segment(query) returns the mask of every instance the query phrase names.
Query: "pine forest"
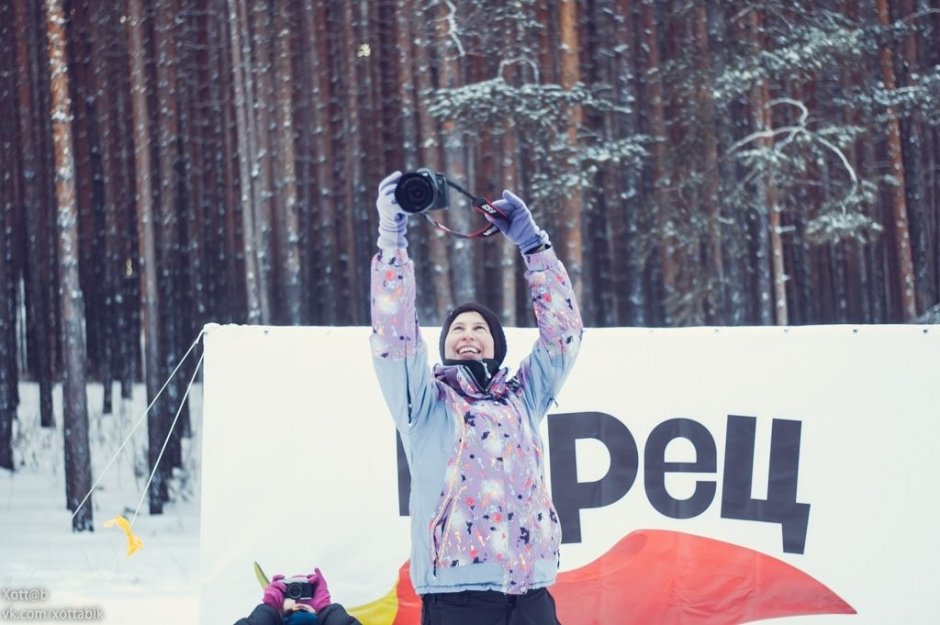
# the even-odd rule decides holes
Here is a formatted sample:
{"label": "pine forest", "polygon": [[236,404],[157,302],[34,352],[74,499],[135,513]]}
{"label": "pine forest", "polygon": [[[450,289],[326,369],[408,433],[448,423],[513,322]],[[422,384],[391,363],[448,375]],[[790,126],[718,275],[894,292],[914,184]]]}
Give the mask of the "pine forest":
{"label": "pine forest", "polygon": [[[479,196],[496,198],[506,188],[525,199],[571,273],[588,327],[937,323],[940,310],[940,0],[118,0],[5,0],[0,10],[0,467],[14,469],[11,437],[22,380],[39,384],[43,425],[53,426],[52,386],[62,384],[70,510],[89,492],[86,384],[105,384],[104,413],[110,411],[112,385],[124,395],[139,382],[155,397],[206,324],[369,325],[369,262],[376,249],[376,186],[390,171],[429,167]],[[477,300],[497,311],[507,326],[533,325],[521,257],[502,237],[463,241],[412,216],[407,234],[419,277],[419,319],[432,326],[457,302]],[[172,379],[148,420],[152,464],[193,371],[191,358]],[[160,513],[186,428],[185,410],[150,492],[150,512]],[[457,193],[448,208],[433,217],[466,233],[485,223]],[[73,527],[91,528],[90,506]]]}

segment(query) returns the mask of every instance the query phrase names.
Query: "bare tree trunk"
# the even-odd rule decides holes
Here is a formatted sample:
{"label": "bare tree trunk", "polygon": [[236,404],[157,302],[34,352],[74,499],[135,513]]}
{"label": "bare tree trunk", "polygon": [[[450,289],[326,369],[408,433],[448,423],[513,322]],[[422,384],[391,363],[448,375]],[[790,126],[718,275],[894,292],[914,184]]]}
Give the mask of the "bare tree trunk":
{"label": "bare tree trunk", "polygon": [[[901,313],[904,321],[912,321],[917,315],[913,261],[908,223],[908,212],[906,198],[905,170],[903,162],[900,125],[894,107],[889,107],[886,134],[890,172],[894,180],[889,186],[893,213],[898,275],[901,298]],[[896,84],[893,61],[893,51],[886,45],[880,49],[881,74],[885,89],[890,92],[895,90]],[[887,27],[891,23],[887,0],[875,0],[875,8],[878,21],[883,26]]]}
{"label": "bare tree trunk", "polygon": [[[515,245],[504,237],[500,237],[500,281],[502,294],[501,317],[503,323],[509,326],[519,326],[519,319],[517,312],[515,295],[519,286],[519,268],[518,264],[519,252]],[[517,130],[507,122],[504,126],[502,146],[502,175],[505,186],[509,189],[519,188],[521,181],[518,173],[520,154]]]}
{"label": "bare tree trunk", "polygon": [[703,202],[707,219],[707,234],[703,252],[706,273],[705,322],[711,324],[723,324],[727,316],[727,299],[725,295],[725,279],[721,228],[722,214],[718,191],[720,185],[718,159],[716,110],[709,83],[711,53],[710,48],[708,7],[702,5],[695,10],[694,29],[698,63],[696,67],[698,76],[697,91],[702,121],[705,125],[703,132],[704,145],[703,162]]}
{"label": "bare tree trunk", "polygon": [[37,170],[40,164],[35,140],[36,134],[35,116],[40,109],[34,103],[31,85],[35,79],[32,75],[28,33],[30,29],[27,0],[17,0],[14,4],[16,43],[16,64],[18,71],[17,103],[19,108],[17,117],[19,124],[19,159],[23,178],[22,197],[26,218],[28,244],[26,269],[27,333],[34,372],[39,383],[40,397],[40,422],[43,427],[54,427],[52,396],[53,379],[48,337],[53,333],[50,323],[48,292],[43,286],[50,264],[45,246],[41,243],[43,239],[43,212],[38,191],[39,176]]}
{"label": "bare tree trunk", "polygon": [[242,229],[248,324],[265,323],[268,317],[262,305],[263,299],[256,245],[256,222],[253,204],[255,196],[253,189],[254,184],[251,166],[254,161],[253,152],[253,132],[250,119],[251,98],[250,42],[245,35],[244,0],[228,0],[228,24],[232,61],[234,100],[236,115],[239,173],[240,208]]}
{"label": "bare tree trunk", "polygon": [[[181,349],[188,348],[188,342],[207,320],[220,319],[219,315],[209,313],[208,306],[216,301],[208,291],[207,275],[215,276],[216,272],[209,272],[211,250],[221,242],[222,236],[206,236],[208,219],[212,208],[210,196],[219,174],[216,162],[207,148],[211,142],[206,129],[218,129],[221,125],[221,114],[212,115],[213,124],[204,123],[205,102],[212,101],[208,93],[211,83],[218,82],[218,76],[209,71],[208,35],[205,15],[199,15],[187,5],[191,0],[181,3],[179,19],[184,22],[176,39],[179,65],[178,80],[180,132],[180,157],[185,165],[185,174],[181,179],[181,191],[184,201],[180,217],[183,224],[182,260],[181,277],[188,288],[181,295],[181,307],[185,312],[182,319],[182,328],[177,345]],[[183,430],[189,432],[188,422]],[[223,276],[220,281],[223,285],[226,281]],[[184,374],[183,380],[190,378]]]}
{"label": "bare tree trunk", "polygon": [[225,296],[224,319],[247,319],[249,298],[246,282],[248,272],[245,268],[246,259],[240,257],[240,252],[245,247],[238,239],[238,227],[243,213],[241,201],[245,183],[239,182],[239,166],[242,160],[238,156],[240,129],[237,122],[239,103],[235,95],[237,71],[233,65],[234,52],[229,53],[231,45],[226,46],[226,41],[232,42],[225,29],[232,26],[226,7],[227,0],[216,0],[220,12],[225,12],[224,18],[208,20],[208,45],[210,56],[210,74],[218,75],[219,81],[210,80],[210,98],[213,117],[222,121],[222,128],[212,137],[211,146],[213,157],[220,172],[216,182],[213,197],[213,223],[216,230],[220,228],[224,231],[224,243],[220,241],[216,261],[220,267],[224,266],[225,283],[219,286],[219,292]]}
{"label": "bare tree trunk", "polygon": [[[396,11],[397,75],[398,94],[401,104],[402,148],[400,160],[388,168],[410,171],[426,165],[423,144],[422,96],[419,92],[419,74],[417,56],[419,47],[414,30],[415,26],[413,17],[415,9],[414,0],[401,0]],[[426,236],[423,224],[417,219],[407,219],[410,256],[415,259],[430,257],[430,242],[434,235]],[[418,294],[418,316],[422,321],[435,318],[436,306],[429,303],[434,289],[421,289]],[[426,273],[429,263],[415,263],[419,278]]]}
{"label": "bare tree trunk", "polygon": [[[14,304],[8,296],[13,279],[13,240],[14,235],[12,220],[17,204],[22,203],[21,194],[16,186],[21,173],[16,171],[17,157],[23,153],[22,140],[17,141],[15,124],[2,124],[0,128],[0,163],[10,164],[10,169],[0,179],[0,271],[0,469],[15,470],[13,447],[13,425],[16,418],[18,399],[16,395],[18,371],[16,364],[17,345],[14,339],[16,321]],[[27,115],[28,110],[16,110],[14,104],[16,100],[14,95],[16,68],[12,67],[15,60],[21,71],[26,69],[13,53],[12,7],[3,4],[0,8],[0,114],[5,119],[15,116],[22,118]],[[17,43],[21,40],[25,31],[18,29]]]}
{"label": "bare tree trunk", "polygon": [[[157,254],[153,203],[152,172],[146,78],[144,63],[144,28],[141,0],[128,0],[128,15],[127,26],[134,129],[134,143],[140,280],[141,313],[144,341],[144,369],[148,403],[153,401],[162,385],[159,376],[161,365],[160,295],[157,268]],[[152,411],[148,416],[148,466],[153,469],[163,442],[164,427],[162,411]],[[164,501],[160,495],[162,488],[162,474],[156,471],[151,485],[149,502],[151,514],[162,514]]]}
{"label": "bare tree trunk", "polygon": [[0,346],[0,468],[14,471],[14,459],[12,443],[13,422],[16,418],[16,414],[18,402],[16,397],[17,369],[15,365],[16,344],[8,339],[13,335],[15,320],[10,300],[7,295],[10,281],[8,250],[12,247],[5,218],[11,213],[11,204],[8,192],[0,182],[0,201],[2,205],[4,218],[0,223],[4,228],[0,236],[0,241],[3,245],[3,251],[0,255],[0,338],[2,342]]}
{"label": "bare tree trunk", "polygon": [[87,374],[93,379],[103,382],[108,375],[106,361],[110,346],[111,333],[106,330],[110,325],[106,295],[108,287],[103,275],[105,245],[104,241],[103,210],[105,200],[102,179],[100,139],[98,135],[96,95],[90,69],[90,52],[88,6],[80,3],[69,10],[69,26],[66,30],[70,80],[71,104],[73,111],[72,132],[78,226],[80,285],[85,303],[84,312],[85,357],[89,367]]}
{"label": "bare tree trunk", "polygon": [[[10,300],[6,295],[11,284],[12,244],[13,231],[8,221],[14,213],[16,205],[23,202],[16,183],[21,176],[15,167],[18,161],[17,156],[23,156],[22,140],[17,140],[15,124],[2,124],[0,128],[0,163],[10,164],[10,169],[0,179],[0,233],[0,468],[14,471],[14,459],[12,443],[13,424],[16,417],[17,402],[16,391],[17,386],[16,343],[8,338],[14,335],[15,318]],[[0,5],[0,114],[5,119],[19,117],[21,125],[28,110],[16,110],[14,102],[18,102],[15,95],[17,70],[28,73],[28,64],[24,65],[18,54],[14,54],[13,7],[8,4]],[[16,27],[16,44],[20,44],[26,31]]]}
{"label": "bare tree trunk", "polygon": [[[583,213],[586,247],[582,276],[582,291],[591,302],[591,307],[594,312],[593,324],[608,327],[616,326],[623,293],[619,289],[618,279],[622,275],[617,265],[622,256],[611,252],[611,246],[623,247],[625,243],[621,205],[619,165],[615,164],[599,164],[592,185],[583,192],[582,197],[585,206],[590,208]],[[588,53],[582,57],[580,70],[583,82],[588,85],[599,84],[611,85],[615,89],[615,70],[611,58],[615,53],[606,44],[613,39],[612,32],[614,11],[610,1],[600,1],[583,14],[585,19],[591,23],[580,40],[583,47]],[[588,109],[584,111],[584,126],[595,130],[600,141],[609,142],[616,140],[618,130],[613,113]]]}
{"label": "bare tree trunk", "polygon": [[117,127],[113,92],[116,88],[110,71],[109,46],[113,46],[106,31],[102,28],[103,14],[107,9],[98,5],[88,12],[88,57],[102,60],[90,67],[90,81],[95,103],[94,126],[99,148],[97,158],[100,162],[99,181],[102,204],[96,208],[100,231],[100,279],[104,286],[102,306],[105,320],[102,333],[106,335],[104,346],[105,353],[96,365],[104,387],[102,414],[113,414],[113,381],[120,377],[122,349],[124,337],[120,293],[124,260],[121,253],[116,209],[120,166],[116,147]]}
{"label": "bare tree trunk", "polygon": [[[764,201],[763,210],[759,211],[755,217],[757,244],[757,303],[761,325],[771,325],[775,321],[781,325],[786,325],[786,308],[785,291],[782,300],[777,288],[783,289],[782,263],[782,251],[779,247],[779,210],[776,199],[776,191],[772,176],[769,175],[755,182],[758,188],[757,198]],[[765,79],[751,88],[751,114],[754,131],[771,130],[771,116],[767,104],[769,100],[769,84]],[[761,19],[756,11],[750,14],[750,25],[753,49],[756,56],[762,50],[763,44],[760,38]],[[758,142],[765,151],[773,149],[773,139],[762,136]],[[767,221],[763,221],[765,212]]]}
{"label": "bare tree trunk", "polygon": [[[582,312],[588,320],[593,318],[593,306],[590,301],[584,301],[583,290],[582,198],[579,190],[571,189],[566,199],[563,220],[565,225],[564,240],[564,259],[571,278],[575,295],[582,307]],[[576,0],[562,0],[560,6],[561,64],[561,86],[566,90],[572,90],[581,80],[579,58],[578,5]],[[566,131],[567,143],[571,154],[577,154],[579,147],[578,132],[583,122],[583,110],[581,104],[574,104],[569,107]]]}
{"label": "bare tree trunk", "polygon": [[106,269],[112,290],[109,298],[114,326],[108,330],[113,336],[111,369],[121,383],[121,396],[126,399],[131,397],[132,387],[138,371],[139,328],[137,322],[139,299],[137,292],[136,259],[137,236],[134,215],[133,135],[127,62],[127,42],[120,20],[124,12],[122,8],[100,2],[94,11],[92,34],[93,55],[97,61],[94,66],[99,102],[98,126],[102,140],[102,163],[106,199],[104,225],[106,233]]}
{"label": "bare tree trunk", "polygon": [[[931,252],[927,261],[930,265],[933,278],[933,284],[934,302],[940,302],[940,177],[929,174],[926,178],[925,203],[927,210],[927,228]],[[935,172],[940,171],[940,127],[935,125],[925,133],[922,153],[923,157],[923,169],[927,172]],[[925,44],[922,48],[923,62],[928,66],[937,67],[940,63],[940,50],[938,46]],[[931,32],[935,34],[940,32],[940,13],[932,13]],[[918,5],[924,5],[922,1]]]}
{"label": "bare tree trunk", "polygon": [[[421,148],[421,160],[424,166],[437,171],[443,168],[443,159],[436,124],[427,109],[427,101],[431,86],[430,79],[431,71],[429,55],[430,46],[425,22],[412,20],[411,24],[415,42],[415,87],[417,92],[419,131],[419,144]],[[454,303],[447,243],[442,231],[429,229],[427,225],[420,226],[429,239],[431,280],[426,282],[433,294],[434,310],[437,315],[437,319],[425,319],[432,322],[442,318]]]}
{"label": "bare tree trunk", "polygon": [[418,166],[418,132],[416,102],[417,97],[414,80],[415,71],[413,49],[414,42],[412,37],[410,28],[411,16],[409,12],[411,8],[409,2],[400,2],[401,9],[396,12],[396,40],[398,56],[397,61],[398,72],[396,77],[399,90],[400,114],[402,128],[401,163],[397,166],[403,166],[405,170],[415,170]]}
{"label": "bare tree trunk", "polygon": [[[633,169],[615,164],[599,169],[602,193],[594,201],[606,219],[600,238],[591,243],[595,266],[602,264],[603,269],[595,270],[601,285],[597,317],[603,326],[616,326],[625,322],[629,299],[627,254],[630,238],[626,225],[627,214],[624,187],[627,183],[623,170]],[[622,108],[618,113],[608,112],[598,115],[596,124],[603,129],[604,140],[615,141],[623,138],[623,128],[633,121],[632,105],[627,100],[631,95],[629,54],[619,54],[609,47],[611,41],[619,41],[623,50],[629,49],[632,41],[625,25],[629,17],[629,5],[622,14],[616,2],[606,1],[596,3],[591,18],[595,25],[595,42],[587,47],[596,50],[591,59],[593,72],[589,79],[590,84],[597,82],[613,85],[615,102]],[[627,78],[624,83],[619,82],[625,73]],[[589,291],[599,290],[596,286]]]}
{"label": "bare tree trunk", "polygon": [[[499,267],[498,278],[501,297],[499,312],[503,323],[508,326],[518,326],[520,322],[517,306],[517,292],[520,288],[520,267],[519,252],[515,245],[503,236],[499,236],[497,241]],[[522,158],[518,131],[510,118],[503,122],[500,147],[497,152],[500,156],[498,166],[505,189],[521,191],[523,182],[520,175],[521,159]],[[510,59],[528,57],[534,53],[532,45],[528,43],[524,26],[517,20],[507,20],[504,28],[506,45],[500,62]],[[503,74],[501,78],[512,84],[518,84],[522,71],[518,63],[513,63],[502,69]],[[541,3],[537,3],[536,10],[544,8]]]}
{"label": "bare tree trunk", "polygon": [[653,13],[654,7],[652,0],[641,0],[641,31],[643,35],[641,46],[647,53],[645,73],[646,77],[646,95],[650,118],[649,127],[652,136],[651,183],[654,188],[653,214],[658,238],[659,257],[661,265],[663,293],[662,297],[663,311],[662,325],[669,326],[673,324],[673,315],[671,311],[678,296],[676,289],[678,271],[675,262],[677,248],[664,187],[667,183],[666,160],[666,145],[667,137],[663,91],[660,77],[660,55],[655,18]]}
{"label": "bare tree trunk", "polygon": [[378,155],[369,151],[368,126],[370,120],[369,95],[371,89],[370,74],[368,66],[371,61],[371,45],[367,44],[368,53],[360,42],[369,42],[367,21],[368,15],[363,1],[350,1],[343,3],[345,43],[343,56],[347,69],[345,131],[347,138],[345,142],[346,178],[348,182],[346,186],[347,199],[343,213],[348,250],[343,256],[348,258],[349,308],[350,323],[359,324],[369,318],[369,304],[367,296],[370,272],[367,257],[359,252],[372,243],[374,236],[368,231],[372,210],[362,210],[371,204],[374,195],[367,196],[365,180],[366,173]]}
{"label": "bare tree trunk", "polygon": [[346,319],[354,317],[357,304],[353,304],[357,291],[355,283],[358,269],[355,265],[355,220],[351,214],[357,185],[361,179],[361,163],[357,148],[359,139],[359,116],[358,103],[355,93],[357,86],[354,63],[355,49],[351,40],[354,36],[353,16],[349,6],[349,0],[328,7],[327,14],[331,24],[329,39],[334,80],[331,103],[331,138],[333,145],[332,175],[337,182],[333,188],[333,199],[335,206],[337,245],[337,254],[333,260],[334,268],[340,279],[336,291],[339,302],[346,303]]}
{"label": "bare tree trunk", "polygon": [[[61,283],[60,302],[62,326],[61,330],[66,366],[63,393],[63,434],[65,449],[66,494],[68,509],[74,513],[84,496],[91,491],[91,462],[88,435],[88,418],[85,373],[85,357],[82,291],[79,283],[78,252],[78,219],[75,194],[73,151],[71,128],[72,118],[66,52],[65,20],[60,0],[46,0],[46,13],[52,105],[53,138],[55,147],[56,193],[58,207],[59,269]],[[93,531],[92,503],[90,499],[72,519],[73,531]]]}
{"label": "bare tree trunk", "polygon": [[[615,222],[615,232],[621,228],[624,241],[623,249],[611,249],[610,253],[615,257],[615,269],[623,283],[617,289],[623,291],[617,323],[632,326],[648,326],[642,275],[647,261],[641,246],[644,219],[640,173],[636,167],[621,168],[620,177],[624,201],[612,209],[622,215]],[[631,137],[640,133],[640,112],[637,105],[638,41],[636,4],[631,0],[616,0],[614,40],[623,43],[622,51],[612,59],[617,103],[630,109],[630,113],[622,116],[618,124],[617,137]],[[622,219],[622,226],[617,222]]]}
{"label": "bare tree trunk", "polygon": [[[557,43],[560,39],[557,15],[560,10],[559,4],[555,2],[534,2],[535,21],[539,24],[536,35],[537,41],[526,46],[530,51],[538,56],[539,78],[543,84],[557,84],[561,81],[560,72],[560,52]],[[522,39],[524,33],[519,31],[518,36]],[[525,29],[520,27],[520,31]]]}
{"label": "bare tree trunk", "polygon": [[[858,323],[875,323],[873,310],[871,288],[871,280],[866,251],[871,246],[861,242],[853,241],[848,245],[848,269],[851,274],[856,286],[855,295],[859,309]],[[862,172],[862,161],[858,143],[854,143],[845,150],[850,166],[857,172]],[[857,72],[848,67],[841,70],[839,79],[841,90],[848,91],[858,80]],[[845,123],[850,126],[859,126],[859,116],[854,106],[845,103],[839,111]],[[857,3],[853,0],[847,0],[840,3],[842,11],[852,20],[858,20]],[[808,303],[804,301],[804,306]]]}
{"label": "bare tree trunk", "polygon": [[[889,265],[887,258],[887,236],[882,236],[876,238],[866,249],[866,262],[868,267],[870,296],[873,323],[884,323],[888,321],[890,307],[888,303],[890,298],[890,290],[886,288],[888,281],[887,273]],[[867,169],[875,169],[880,156],[876,147],[874,137],[870,140],[864,141],[862,145],[863,158]],[[872,209],[872,218],[878,223],[885,223],[887,219],[883,202],[876,202]]]}
{"label": "bare tree trunk", "polygon": [[299,325],[303,322],[299,222],[299,208],[297,200],[296,159],[294,151],[294,138],[291,84],[290,8],[292,4],[287,0],[278,0],[275,12],[276,64],[276,112],[277,126],[275,164],[278,189],[278,244],[281,284],[286,302],[286,321],[292,325]]}
{"label": "bare tree trunk", "polygon": [[251,12],[243,16],[245,42],[250,41],[251,59],[248,85],[255,87],[246,90],[253,115],[249,121],[253,131],[254,147],[252,151],[253,201],[258,272],[262,323],[267,324],[273,323],[276,315],[273,299],[277,280],[275,271],[274,234],[274,191],[272,183],[272,146],[271,133],[273,88],[272,67],[270,56],[269,42],[271,20],[268,2],[250,2]]}
{"label": "bare tree trunk", "polygon": [[[923,122],[922,110],[915,109],[899,126],[903,138],[902,155],[907,183],[906,194],[906,203],[909,213],[917,311],[919,315],[939,299],[936,285],[936,276],[931,261],[930,220],[928,216],[926,184],[927,171],[924,166],[929,160],[923,148],[930,134]],[[902,88],[909,85],[912,77],[929,72],[929,67],[920,67],[918,39],[918,31],[910,31],[902,38],[900,52],[900,81]],[[899,12],[907,18],[917,11],[915,0],[900,0]]]}
{"label": "bare tree trunk", "polygon": [[[157,127],[158,165],[158,227],[155,234],[159,260],[158,283],[162,305],[160,309],[161,342],[158,346],[161,363],[156,376],[165,379],[175,366],[181,353],[179,347],[181,328],[180,321],[183,305],[177,291],[183,286],[180,277],[182,261],[179,240],[179,221],[178,210],[180,186],[179,113],[175,35],[177,16],[174,0],[160,0],[155,3],[153,36],[155,40],[156,60],[156,112]],[[161,399],[153,408],[161,424],[160,441],[155,449],[150,449],[151,466],[155,463],[160,450],[166,440],[166,450],[158,470],[163,478],[153,486],[165,503],[168,498],[167,483],[172,475],[172,468],[181,464],[180,430],[169,431],[173,416],[180,400],[182,377],[171,381]]]}
{"label": "bare tree trunk", "polygon": [[306,56],[312,88],[312,120],[314,143],[314,193],[311,199],[312,223],[307,226],[315,253],[310,258],[316,268],[316,277],[311,292],[316,294],[317,320],[325,324],[338,324],[341,314],[341,304],[338,300],[341,277],[336,269],[338,223],[334,195],[335,182],[332,175],[333,155],[333,145],[330,131],[331,125],[331,104],[334,100],[330,68],[329,24],[327,23],[326,10],[322,5],[305,4],[303,21],[310,44]]}
{"label": "bare tree trunk", "polygon": [[53,380],[60,376],[64,357],[61,342],[61,334],[58,330],[60,309],[58,303],[60,290],[57,254],[58,250],[56,186],[55,178],[52,120],[48,113],[52,107],[52,99],[50,91],[50,82],[47,78],[49,65],[49,52],[44,2],[33,2],[26,3],[28,24],[25,36],[29,39],[30,55],[30,74],[34,77],[31,84],[34,115],[34,139],[37,152],[38,164],[36,172],[36,185],[39,197],[38,207],[42,214],[40,220],[42,237],[38,244],[48,249],[47,262],[44,267],[43,281],[44,299],[47,303],[48,326],[49,332],[41,348],[48,349]]}
{"label": "bare tree trunk", "polygon": [[[437,89],[456,89],[464,84],[463,61],[453,42],[460,34],[452,31],[451,20],[455,17],[449,14],[457,10],[455,5],[440,2],[434,22],[436,43],[435,48],[440,56],[437,63],[438,71]],[[460,302],[474,301],[478,299],[474,276],[477,254],[477,246],[474,242],[458,239],[450,239],[450,268],[455,301]],[[443,141],[444,153],[443,169],[449,177],[464,185],[468,184],[468,154],[465,148],[466,138],[453,119],[448,119],[441,122],[440,135]],[[462,195],[451,193],[451,203],[456,210],[449,210],[447,217],[450,227],[458,231],[467,232],[471,229],[471,211],[467,207],[466,199]]]}

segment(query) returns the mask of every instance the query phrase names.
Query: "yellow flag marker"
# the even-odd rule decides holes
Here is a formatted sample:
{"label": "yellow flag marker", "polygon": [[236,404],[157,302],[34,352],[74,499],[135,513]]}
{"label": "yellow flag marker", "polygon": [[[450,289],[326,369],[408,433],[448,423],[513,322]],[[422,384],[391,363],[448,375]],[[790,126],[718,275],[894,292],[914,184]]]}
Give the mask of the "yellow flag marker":
{"label": "yellow flag marker", "polygon": [[258,563],[254,561],[254,569],[256,577],[263,590],[268,586],[270,582]]}
{"label": "yellow flag marker", "polygon": [[127,554],[128,558],[143,547],[143,542],[138,536],[134,534],[128,521],[125,517],[119,515],[105,522],[103,527],[111,527],[116,525],[124,531],[128,541],[128,549]]}

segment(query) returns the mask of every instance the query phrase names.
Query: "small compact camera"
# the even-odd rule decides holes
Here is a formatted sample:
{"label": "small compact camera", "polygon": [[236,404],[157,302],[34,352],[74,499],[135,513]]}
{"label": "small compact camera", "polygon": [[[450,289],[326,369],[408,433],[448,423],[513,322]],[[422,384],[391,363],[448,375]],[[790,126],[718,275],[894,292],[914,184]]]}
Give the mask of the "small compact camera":
{"label": "small compact camera", "polygon": [[403,211],[413,214],[423,213],[428,211],[448,208],[448,182],[444,175],[425,168],[402,174],[396,187],[394,195],[396,200]]}
{"label": "small compact camera", "polygon": [[286,590],[284,594],[285,599],[291,599],[297,601],[313,598],[313,585],[304,577],[295,577],[282,580],[286,585]]}

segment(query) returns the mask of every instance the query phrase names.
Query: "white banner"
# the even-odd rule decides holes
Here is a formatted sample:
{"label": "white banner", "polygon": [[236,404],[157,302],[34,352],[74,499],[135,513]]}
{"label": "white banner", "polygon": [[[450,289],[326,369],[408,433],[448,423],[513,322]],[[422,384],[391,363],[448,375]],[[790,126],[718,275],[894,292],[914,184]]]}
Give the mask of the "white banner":
{"label": "white banner", "polygon": [[[777,618],[776,623],[934,623],[934,584],[940,577],[940,540],[935,529],[940,507],[936,478],[940,473],[940,328],[913,326],[831,326],[788,328],[587,329],[578,363],[543,427],[550,478],[565,537],[559,582],[553,589],[563,625],[677,623],[741,623]],[[201,607],[203,623],[230,623],[249,613],[262,594],[251,565],[256,560],[269,576],[323,570],[334,597],[370,625],[417,625],[409,583],[396,584],[409,555],[408,518],[399,514],[399,496],[408,483],[399,473],[395,430],[372,371],[367,328],[287,328],[211,325],[206,332],[201,544]],[[520,361],[536,338],[534,329],[507,329],[510,366]],[[435,357],[438,329],[424,335]]]}

